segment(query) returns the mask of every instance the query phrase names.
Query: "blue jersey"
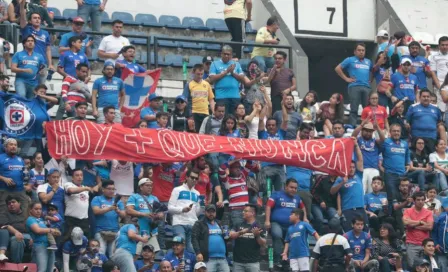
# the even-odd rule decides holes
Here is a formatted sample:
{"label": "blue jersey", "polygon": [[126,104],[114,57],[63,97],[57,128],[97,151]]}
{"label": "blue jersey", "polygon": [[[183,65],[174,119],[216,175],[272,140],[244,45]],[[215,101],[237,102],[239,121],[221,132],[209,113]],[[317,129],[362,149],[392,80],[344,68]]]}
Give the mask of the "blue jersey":
{"label": "blue jersey", "polygon": [[[126,206],[133,206],[135,210],[136,211],[144,213],[151,213],[152,211],[152,207],[148,207],[143,195],[138,194],[134,194],[129,197]],[[153,229],[150,229],[151,220],[147,217],[140,217],[139,216],[138,221],[140,228],[140,233],[147,232],[148,234],[151,232],[155,233],[157,232],[157,228]],[[154,202],[159,202],[158,198],[155,196],[151,195],[146,197],[147,202],[152,206]]]}
{"label": "blue jersey", "polygon": [[364,169],[369,168],[378,169],[378,166],[380,150],[378,144],[377,144],[375,139],[373,138],[369,140],[365,140],[361,135],[357,139],[358,144],[361,150],[363,157],[363,165]]}
{"label": "blue jersey", "polygon": [[127,251],[134,255],[136,254],[136,248],[137,242],[133,240],[128,237],[128,232],[129,230],[133,231],[137,234],[137,230],[136,227],[132,224],[127,224],[120,228],[118,235],[117,233],[117,235],[116,241],[115,239],[117,249],[122,248]]}
{"label": "blue jersey", "polygon": [[403,58],[409,58],[412,62],[412,66],[415,70],[415,73],[412,73],[417,77],[418,81],[417,84],[420,89],[427,88],[426,74],[425,71],[430,71],[430,64],[429,60],[422,56],[418,55],[414,57],[410,55],[405,55],[407,56],[403,56]]}
{"label": "blue jersey", "polygon": [[309,257],[310,255],[308,241],[308,235],[314,235],[316,232],[310,224],[306,222],[300,222],[290,226],[288,229],[285,239],[285,243],[289,243],[289,259],[295,259],[305,257]]}
{"label": "blue jersey", "polygon": [[[61,40],[59,44],[59,47],[70,47],[69,43],[69,39],[74,36],[80,36],[81,34],[82,33],[69,32],[67,33],[66,33],[61,36]],[[86,37],[82,42],[82,47],[80,52],[81,52],[85,54],[86,52],[86,46],[89,41],[90,38],[87,36]]]}
{"label": "blue jersey", "polygon": [[400,175],[404,174],[406,170],[405,166],[410,163],[410,153],[407,141],[403,140],[396,141],[388,137],[384,142],[382,146],[383,164],[386,173],[392,173]]}
{"label": "blue jersey", "polygon": [[366,208],[366,210],[372,212],[376,212],[383,209],[383,205],[384,206],[388,204],[387,196],[385,192],[380,192],[377,194],[373,193],[366,194],[364,197],[364,204]]}
{"label": "blue jersey", "polygon": [[32,231],[31,228],[32,225],[36,224],[41,228],[42,228],[46,229],[47,227],[44,220],[42,218],[38,218],[31,216],[29,216],[26,221],[26,226],[27,234],[28,232],[33,240],[33,243],[37,245],[41,245],[48,246],[48,243],[47,234],[37,234]]}
{"label": "blue jersey", "polygon": [[350,231],[344,234],[344,236],[348,241],[353,252],[352,260],[364,260],[366,251],[366,249],[371,249],[372,247],[372,240],[370,234],[369,234],[365,232],[361,232],[360,236],[356,237],[353,231],[353,230]]}
{"label": "blue jersey", "polygon": [[[142,73],[146,72],[146,69],[140,65],[136,63],[132,62],[129,62],[123,59],[124,60],[117,60],[116,63],[123,64],[125,65],[125,67],[134,73]],[[115,72],[115,77],[120,78],[122,77],[122,68],[118,68]]]}
{"label": "blue jersey", "polygon": [[393,89],[393,96],[397,97],[400,100],[407,96],[410,101],[415,101],[415,91],[419,89],[418,88],[417,84],[418,80],[416,76],[410,73],[407,77],[402,74],[403,73],[397,72],[391,76],[391,82]]}
{"label": "blue jersey", "polygon": [[84,252],[87,248],[88,244],[88,240],[86,236],[83,236],[81,245],[74,245],[73,241],[71,239],[67,241],[63,244],[63,253],[68,254],[72,257],[80,256],[80,253]]}
{"label": "blue jersey", "polygon": [[33,185],[33,190],[36,190],[38,186],[44,184],[46,181],[46,174],[47,170],[45,169],[44,169],[40,172],[39,172],[34,168],[29,171],[29,173],[30,175],[28,183]]}
{"label": "blue jersey", "polygon": [[50,224],[50,228],[54,228],[59,230],[62,231],[62,228],[64,221],[63,217],[58,213],[57,213],[52,217],[57,217],[58,219],[58,221],[54,221],[48,220]]}
{"label": "blue jersey", "polygon": [[0,181],[0,190],[17,191],[24,191],[24,185],[23,177],[24,163],[22,158],[16,155],[12,156],[9,156],[5,153],[0,154],[0,175],[7,178],[11,178],[14,182],[16,186],[7,186],[6,182]]}
{"label": "blue jersey", "polygon": [[68,50],[61,54],[59,60],[58,66],[63,68],[65,72],[66,73],[71,76],[75,78],[77,77],[76,74],[76,69],[77,65],[82,63],[87,65],[90,66],[90,64],[87,57],[84,53],[80,52],[76,53],[70,50]]}
{"label": "blue jersey", "polygon": [[209,252],[209,257],[214,258],[225,258],[226,256],[226,244],[223,238],[223,232],[219,225],[215,222],[215,224],[211,224],[207,222],[208,227],[209,231],[209,242],[208,246]]}
{"label": "blue jersey", "polygon": [[37,75],[41,66],[45,64],[45,60],[44,60],[43,56],[35,51],[31,54],[30,56],[26,50],[15,53],[12,59],[12,63],[17,64],[17,67],[23,69],[31,69],[33,73],[23,73],[25,72],[16,73],[16,81],[23,81],[31,85],[37,85],[38,81],[37,80]]}
{"label": "blue jersey", "polygon": [[49,33],[45,30],[42,29],[36,30],[32,25],[28,24],[28,25],[21,29],[21,33],[22,37],[27,37],[31,35],[36,39],[34,51],[45,57],[43,57],[44,62],[43,62],[46,66],[48,63],[46,57],[46,53],[47,47],[51,45]]}
{"label": "blue jersey", "polygon": [[[51,200],[49,201],[52,203],[56,206],[58,207],[58,213],[63,214],[65,214],[65,205],[64,201],[65,193],[64,189],[60,187],[59,186],[57,190],[54,194]],[[46,186],[46,190],[45,193],[48,194],[54,189],[47,183],[42,186]],[[44,214],[47,210],[47,205],[42,205],[42,211]]]}
{"label": "blue jersey", "polygon": [[270,221],[278,223],[284,227],[290,226],[289,217],[294,208],[303,208],[303,203],[298,195],[290,196],[284,191],[277,191],[272,194],[268,200],[267,205],[271,206],[271,216]]}
{"label": "blue jersey", "polygon": [[185,268],[184,271],[187,272],[193,272],[194,270],[194,266],[196,262],[196,256],[192,253],[188,252],[184,250],[184,254],[183,258],[179,259],[173,252],[173,251],[167,253],[163,259],[169,261],[174,269],[175,271],[182,260],[183,260],[185,264]]}
{"label": "blue jersey", "polygon": [[299,186],[298,189],[300,191],[305,191],[309,192],[310,188],[311,178],[313,171],[305,168],[302,168],[294,166],[286,166],[286,179],[292,178],[296,180],[297,181]]}
{"label": "blue jersey", "polygon": [[121,79],[114,77],[109,80],[105,77],[102,77],[95,80],[93,86],[92,90],[97,90],[98,96],[97,103],[98,108],[103,108],[107,106],[114,106],[117,110],[119,107],[119,96],[124,87],[124,83]]}
{"label": "blue jersey", "polygon": [[[144,120],[144,116],[149,115],[154,115],[154,116],[160,111],[156,110],[155,110],[150,107],[147,107],[142,109],[140,115],[140,119]],[[153,121],[149,121],[147,122],[148,128],[158,128],[157,121],[155,120]]]}
{"label": "blue jersey", "polygon": [[420,137],[436,139],[437,137],[437,127],[438,123],[442,121],[442,114],[439,108],[435,106],[430,104],[427,106],[422,105],[421,102],[410,106],[406,114],[406,118],[411,127],[411,132],[412,138]]}
{"label": "blue jersey", "polygon": [[[274,134],[270,134],[266,131],[268,130],[260,131],[258,133],[258,139],[261,140],[284,140],[286,133],[286,131],[282,129],[278,129],[276,133]],[[261,167],[276,165],[277,165],[276,163],[266,162],[261,162]]]}
{"label": "blue jersey", "polygon": [[[364,194],[362,178],[362,173],[357,172],[354,177],[348,179],[346,183],[340,188],[339,193],[341,197],[342,206],[342,210],[345,210],[359,208],[364,208]],[[333,187],[335,187],[344,180],[340,176],[334,183]]]}
{"label": "blue jersey", "polygon": [[[119,230],[118,217],[118,213],[115,211],[109,211],[99,215],[95,215],[96,228],[95,232],[106,231],[111,231],[116,232]],[[91,207],[97,207],[102,209],[110,207],[114,204],[114,198],[108,199],[103,195],[94,197],[91,203]]]}
{"label": "blue jersey", "polygon": [[388,69],[391,76],[393,73],[391,68],[387,69],[386,69],[382,67],[381,67],[374,72],[374,76],[376,84],[378,84],[383,79],[385,74]]}
{"label": "blue jersey", "polygon": [[97,259],[98,261],[98,262],[94,264],[92,262],[92,266],[90,272],[100,272],[104,271],[102,269],[103,262],[104,264],[108,259],[104,254],[100,253],[92,254],[93,253],[88,253],[81,256],[84,258],[86,258],[92,261],[92,260]]}
{"label": "blue jersey", "polygon": [[340,64],[343,69],[346,70],[350,77],[356,79],[356,81],[349,84],[348,87],[359,86],[363,86],[370,87],[370,72],[373,67],[372,63],[368,58],[360,59],[356,56],[352,56],[347,58]]}
{"label": "blue jersey", "polygon": [[[215,93],[215,99],[219,99],[232,98],[240,99],[239,85],[239,81],[229,73],[222,78],[214,83]],[[210,67],[210,75],[216,75],[221,73],[225,71],[230,65],[235,64],[235,68],[233,72],[240,75],[244,75],[244,74],[239,63],[232,60],[226,63],[221,60],[217,60],[212,63]]]}
{"label": "blue jersey", "polygon": [[[145,264],[143,260],[138,260],[134,262],[135,269],[138,271],[139,270],[145,266]],[[159,264],[156,264],[154,263],[151,269],[147,269],[142,272],[158,272],[159,270]]]}

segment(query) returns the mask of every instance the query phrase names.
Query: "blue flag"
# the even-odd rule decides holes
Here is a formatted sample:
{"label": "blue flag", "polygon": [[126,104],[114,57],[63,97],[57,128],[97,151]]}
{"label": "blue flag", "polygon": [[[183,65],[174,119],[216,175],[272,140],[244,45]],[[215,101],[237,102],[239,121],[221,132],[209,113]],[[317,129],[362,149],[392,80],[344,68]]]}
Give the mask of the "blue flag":
{"label": "blue flag", "polygon": [[47,112],[47,105],[41,98],[27,99],[18,95],[6,94],[0,96],[0,113],[3,113],[1,117],[3,122],[3,126],[2,129],[16,138],[25,140],[34,139],[41,139],[43,134],[42,122],[51,120]]}

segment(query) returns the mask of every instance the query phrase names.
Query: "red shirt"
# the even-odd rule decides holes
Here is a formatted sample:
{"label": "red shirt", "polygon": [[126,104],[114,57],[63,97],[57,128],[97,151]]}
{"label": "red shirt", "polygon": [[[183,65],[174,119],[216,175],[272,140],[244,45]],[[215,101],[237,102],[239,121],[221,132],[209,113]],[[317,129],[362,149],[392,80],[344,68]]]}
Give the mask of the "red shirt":
{"label": "red shirt", "polygon": [[176,174],[176,169],[171,168],[164,170],[161,165],[153,166],[153,173],[152,177],[153,183],[153,189],[152,194],[158,198],[160,202],[168,202],[170,198],[172,191],[174,187],[174,182]]}
{"label": "red shirt", "polygon": [[370,121],[373,125],[374,121],[375,117],[376,118],[379,128],[383,130],[385,129],[385,120],[387,119],[388,115],[385,107],[379,105],[375,108],[370,107],[372,106],[366,106],[363,110],[361,115],[361,119],[364,120],[368,117],[371,112]]}
{"label": "red shirt", "polygon": [[[406,209],[403,214],[403,218],[410,219],[414,221],[422,221],[426,223],[434,221],[432,212],[424,208],[419,212],[416,211],[415,207],[411,207],[413,208]],[[429,238],[430,236],[430,231],[426,231],[417,229],[412,227],[406,227],[406,243],[411,244],[417,245],[421,246],[424,239]]]}

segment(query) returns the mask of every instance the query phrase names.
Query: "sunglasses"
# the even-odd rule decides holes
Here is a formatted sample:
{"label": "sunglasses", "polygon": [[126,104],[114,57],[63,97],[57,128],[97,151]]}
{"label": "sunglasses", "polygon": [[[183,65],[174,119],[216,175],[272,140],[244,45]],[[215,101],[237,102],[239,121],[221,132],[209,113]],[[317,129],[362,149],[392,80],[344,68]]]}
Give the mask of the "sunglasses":
{"label": "sunglasses", "polygon": [[193,180],[198,180],[200,178],[198,177],[194,177],[190,176],[189,178]]}
{"label": "sunglasses", "polygon": [[182,100],[178,100],[174,103],[179,104],[185,103],[186,102]]}

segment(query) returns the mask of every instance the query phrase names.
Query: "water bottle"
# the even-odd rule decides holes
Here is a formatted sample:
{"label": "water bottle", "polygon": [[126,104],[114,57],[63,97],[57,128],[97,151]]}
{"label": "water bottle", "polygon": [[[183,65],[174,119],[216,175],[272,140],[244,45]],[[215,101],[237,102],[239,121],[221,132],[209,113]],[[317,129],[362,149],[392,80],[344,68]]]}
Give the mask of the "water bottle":
{"label": "water bottle", "polygon": [[267,188],[266,187],[267,191],[267,198],[269,198],[271,196],[272,192],[272,185],[271,178],[269,177],[267,177],[266,182],[267,186],[266,184]]}
{"label": "water bottle", "polygon": [[187,76],[188,72],[187,67],[188,62],[187,62],[186,58],[183,58],[183,81],[186,82],[187,80]]}
{"label": "water bottle", "polygon": [[[271,239],[268,239],[269,243],[268,244],[268,263],[269,271],[274,271],[274,261],[273,257],[274,253],[273,251],[272,236]],[[268,231],[266,231],[266,235],[268,238]]]}
{"label": "water bottle", "polygon": [[48,70],[47,81],[51,81],[52,79],[52,77],[55,72],[54,70],[50,69]]}
{"label": "water bottle", "polygon": [[183,267],[180,271],[183,272],[185,271],[185,263],[184,259],[180,259],[179,261],[179,265]]}
{"label": "water bottle", "polygon": [[164,100],[163,105],[163,112],[168,112],[168,105]]}

